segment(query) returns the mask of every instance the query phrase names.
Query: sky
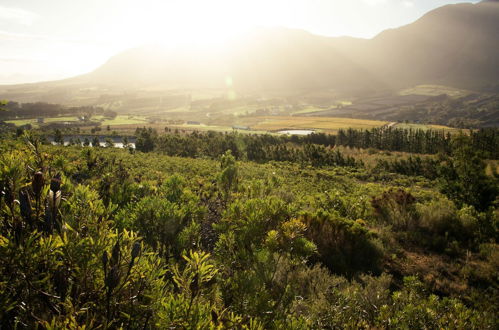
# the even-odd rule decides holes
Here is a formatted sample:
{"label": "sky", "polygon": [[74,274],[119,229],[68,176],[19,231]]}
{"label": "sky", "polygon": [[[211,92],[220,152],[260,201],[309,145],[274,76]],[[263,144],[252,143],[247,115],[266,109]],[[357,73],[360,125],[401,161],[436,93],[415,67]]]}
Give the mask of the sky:
{"label": "sky", "polygon": [[372,38],[383,30],[408,24],[416,20],[430,10],[447,4],[477,1],[417,0],[42,0],[0,0],[0,84],[10,84],[59,79],[90,72],[107,61],[112,56],[126,49],[146,44],[156,43],[172,47],[187,43],[219,43],[254,27],[284,27],[302,29],[315,34],[330,36],[350,36],[364,38]]}

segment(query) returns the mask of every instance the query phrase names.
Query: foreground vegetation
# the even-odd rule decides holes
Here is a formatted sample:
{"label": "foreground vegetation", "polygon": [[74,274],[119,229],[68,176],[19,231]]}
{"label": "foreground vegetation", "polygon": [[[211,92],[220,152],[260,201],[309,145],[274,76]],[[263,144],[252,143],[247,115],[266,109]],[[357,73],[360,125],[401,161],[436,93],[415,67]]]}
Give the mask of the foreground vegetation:
{"label": "foreground vegetation", "polygon": [[[498,251],[497,170],[487,176],[483,156],[492,157],[485,142],[492,135],[442,137],[445,144],[437,156],[413,156],[392,160],[373,148],[369,153],[381,157],[372,167],[329,146],[331,136],[275,138],[220,134],[162,135],[147,129],[137,131],[137,150],[42,145],[34,132],[2,137],[0,144],[0,324],[2,328],[246,328],[250,329],[357,328],[418,328],[493,329],[498,327]],[[354,142],[358,135],[345,133],[344,140]]]}

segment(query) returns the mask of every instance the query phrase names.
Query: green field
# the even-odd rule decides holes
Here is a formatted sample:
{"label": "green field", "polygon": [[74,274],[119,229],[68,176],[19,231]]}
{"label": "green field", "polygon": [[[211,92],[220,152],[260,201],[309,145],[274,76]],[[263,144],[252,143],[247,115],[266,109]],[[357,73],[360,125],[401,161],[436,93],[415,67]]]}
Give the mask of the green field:
{"label": "green field", "polygon": [[207,125],[194,125],[185,124],[181,125],[177,125],[169,126],[171,128],[176,129],[174,128],[189,130],[205,131],[228,132],[236,131],[243,134],[264,134],[268,133],[268,131],[262,130],[253,130],[235,129],[230,126]]}
{"label": "green field", "polygon": [[148,122],[148,121],[145,117],[139,116],[132,116],[120,115],[113,119],[106,119],[102,118],[102,125],[118,126],[119,125],[140,124],[144,124]]}
{"label": "green field", "polygon": [[288,116],[267,116],[265,117],[259,117],[260,121],[256,124],[252,126],[253,129],[271,131],[277,131],[287,129],[312,129],[330,133],[334,133],[340,129],[350,128],[361,129],[367,129],[375,127],[380,127],[389,123],[385,121],[367,120],[347,118],[325,117],[310,117]]}
{"label": "green field", "polygon": [[330,109],[336,108],[336,106],[332,106],[327,109],[311,106],[307,106],[300,110],[294,111],[293,110],[292,115],[297,115],[310,113],[327,110]]}
{"label": "green field", "polygon": [[[34,119],[24,119],[8,120],[5,122],[15,124],[16,126],[27,125],[25,124],[30,124],[34,127],[39,127],[39,125],[36,118],[32,118]],[[77,120],[77,117],[71,116],[66,116],[62,117],[54,117],[44,118],[44,122],[47,123],[58,122],[73,121]]]}
{"label": "green field", "polygon": [[[134,116],[120,115],[113,119],[106,118],[101,115],[91,117],[93,121],[97,121],[105,126],[109,125],[110,126],[129,125],[134,124],[145,124],[148,122],[146,118],[141,116]],[[16,126],[20,126],[30,124],[37,129],[40,125],[35,118],[30,119],[22,119],[8,120],[5,122],[15,124]],[[79,119],[74,116],[63,116],[59,117],[52,117],[44,118],[44,123],[63,122],[77,121]],[[93,123],[89,123],[89,126],[94,125]]]}
{"label": "green field", "polygon": [[446,126],[442,125],[422,124],[402,123],[397,123],[392,127],[396,128],[407,129],[411,129],[418,130],[416,129],[427,130],[431,129],[436,130],[457,131],[459,131],[459,129],[453,128]]}

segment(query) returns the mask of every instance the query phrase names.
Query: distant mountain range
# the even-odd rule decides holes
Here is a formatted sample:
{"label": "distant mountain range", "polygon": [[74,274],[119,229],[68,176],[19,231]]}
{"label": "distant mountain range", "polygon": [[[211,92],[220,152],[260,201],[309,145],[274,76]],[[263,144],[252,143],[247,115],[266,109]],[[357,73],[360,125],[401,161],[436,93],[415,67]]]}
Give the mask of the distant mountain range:
{"label": "distant mountain range", "polygon": [[494,89],[499,87],[499,1],[484,1],[477,4],[462,4],[448,5],[429,12],[414,23],[395,29],[384,31],[374,38],[369,40],[351,38],[330,38],[313,35],[303,31],[280,29],[266,29],[256,30],[242,38],[229,43],[224,48],[206,51],[193,49],[183,49],[165,50],[158,47],[145,47],[129,50],[115,56],[92,73],[80,78],[89,82],[120,84],[168,84],[174,87],[221,87],[229,76],[236,89],[259,90],[275,89],[282,90],[329,88],[344,90],[373,90],[399,88],[428,83],[478,90]]}
{"label": "distant mountain range", "polygon": [[[154,86],[189,89],[230,87],[242,91],[278,91],[293,92],[299,90],[331,90],[360,93],[400,89],[421,84],[438,84],[480,91],[499,91],[499,1],[483,1],[476,4],[465,3],[444,6],[428,13],[412,24],[382,32],[373,39],[333,38],[314,35],[303,31],[286,29],[257,29],[216,49],[177,48],[169,49],[153,46],[146,46],[128,50],[113,57],[106,63],[89,74],[56,82],[54,86],[71,88],[71,86],[116,86],[128,88]],[[0,87],[0,97],[9,97],[8,92],[2,92]]]}

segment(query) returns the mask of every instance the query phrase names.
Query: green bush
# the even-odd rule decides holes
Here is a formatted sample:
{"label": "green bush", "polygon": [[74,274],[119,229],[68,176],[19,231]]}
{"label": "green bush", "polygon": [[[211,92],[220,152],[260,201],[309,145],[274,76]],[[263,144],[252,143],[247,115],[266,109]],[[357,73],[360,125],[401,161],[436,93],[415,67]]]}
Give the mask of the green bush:
{"label": "green bush", "polygon": [[195,200],[189,199],[185,201],[180,200],[176,203],[162,196],[150,196],[142,199],[136,203],[132,204],[120,211],[116,216],[116,222],[119,227],[134,230],[140,233],[148,245],[161,256],[166,257],[178,256],[182,250],[182,245],[179,239],[183,230],[195,221],[199,221],[203,213],[203,209],[199,207]]}
{"label": "green bush", "polygon": [[383,192],[381,196],[371,198],[371,205],[374,211],[375,217],[383,224],[392,226],[394,230],[403,230],[401,231],[414,230],[418,225],[418,219],[415,208],[415,204],[416,200],[412,194],[402,189],[390,189],[384,192]]}
{"label": "green bush", "polygon": [[[399,176],[391,182],[392,176],[369,177],[365,169],[326,166],[342,159],[328,159],[328,148],[306,147],[309,159],[302,162],[236,163],[226,154],[223,167],[215,160],[169,157],[153,153],[130,154],[125,150],[41,145],[34,136],[27,134],[15,141],[9,138],[0,142],[0,328],[105,328],[155,329],[174,328],[216,329],[393,328],[497,328],[497,281],[498,255],[497,251],[498,213],[494,205],[483,211],[445,198],[434,190],[435,184],[425,179]],[[244,142],[239,149],[238,135],[213,134],[217,146],[210,152],[203,135],[189,134],[190,146],[182,146],[183,150],[217,157],[230,147],[236,158],[244,157]],[[248,139],[268,144],[265,155],[282,160],[288,157],[301,157],[299,152],[286,146],[286,139],[268,136]],[[445,285],[425,285],[414,276],[416,272],[427,282],[445,280]],[[312,159],[320,169],[308,165]],[[171,152],[180,151],[170,144]]]}
{"label": "green bush", "polygon": [[318,251],[318,257],[315,259],[325,265],[334,273],[352,276],[359,272],[379,272],[380,268],[380,262],[383,255],[383,251],[375,237],[374,233],[370,232],[361,220],[355,221],[345,219],[333,213],[329,213],[321,210],[314,214],[306,213],[301,215],[300,220],[306,225],[307,229],[305,235],[307,238],[316,244]]}

